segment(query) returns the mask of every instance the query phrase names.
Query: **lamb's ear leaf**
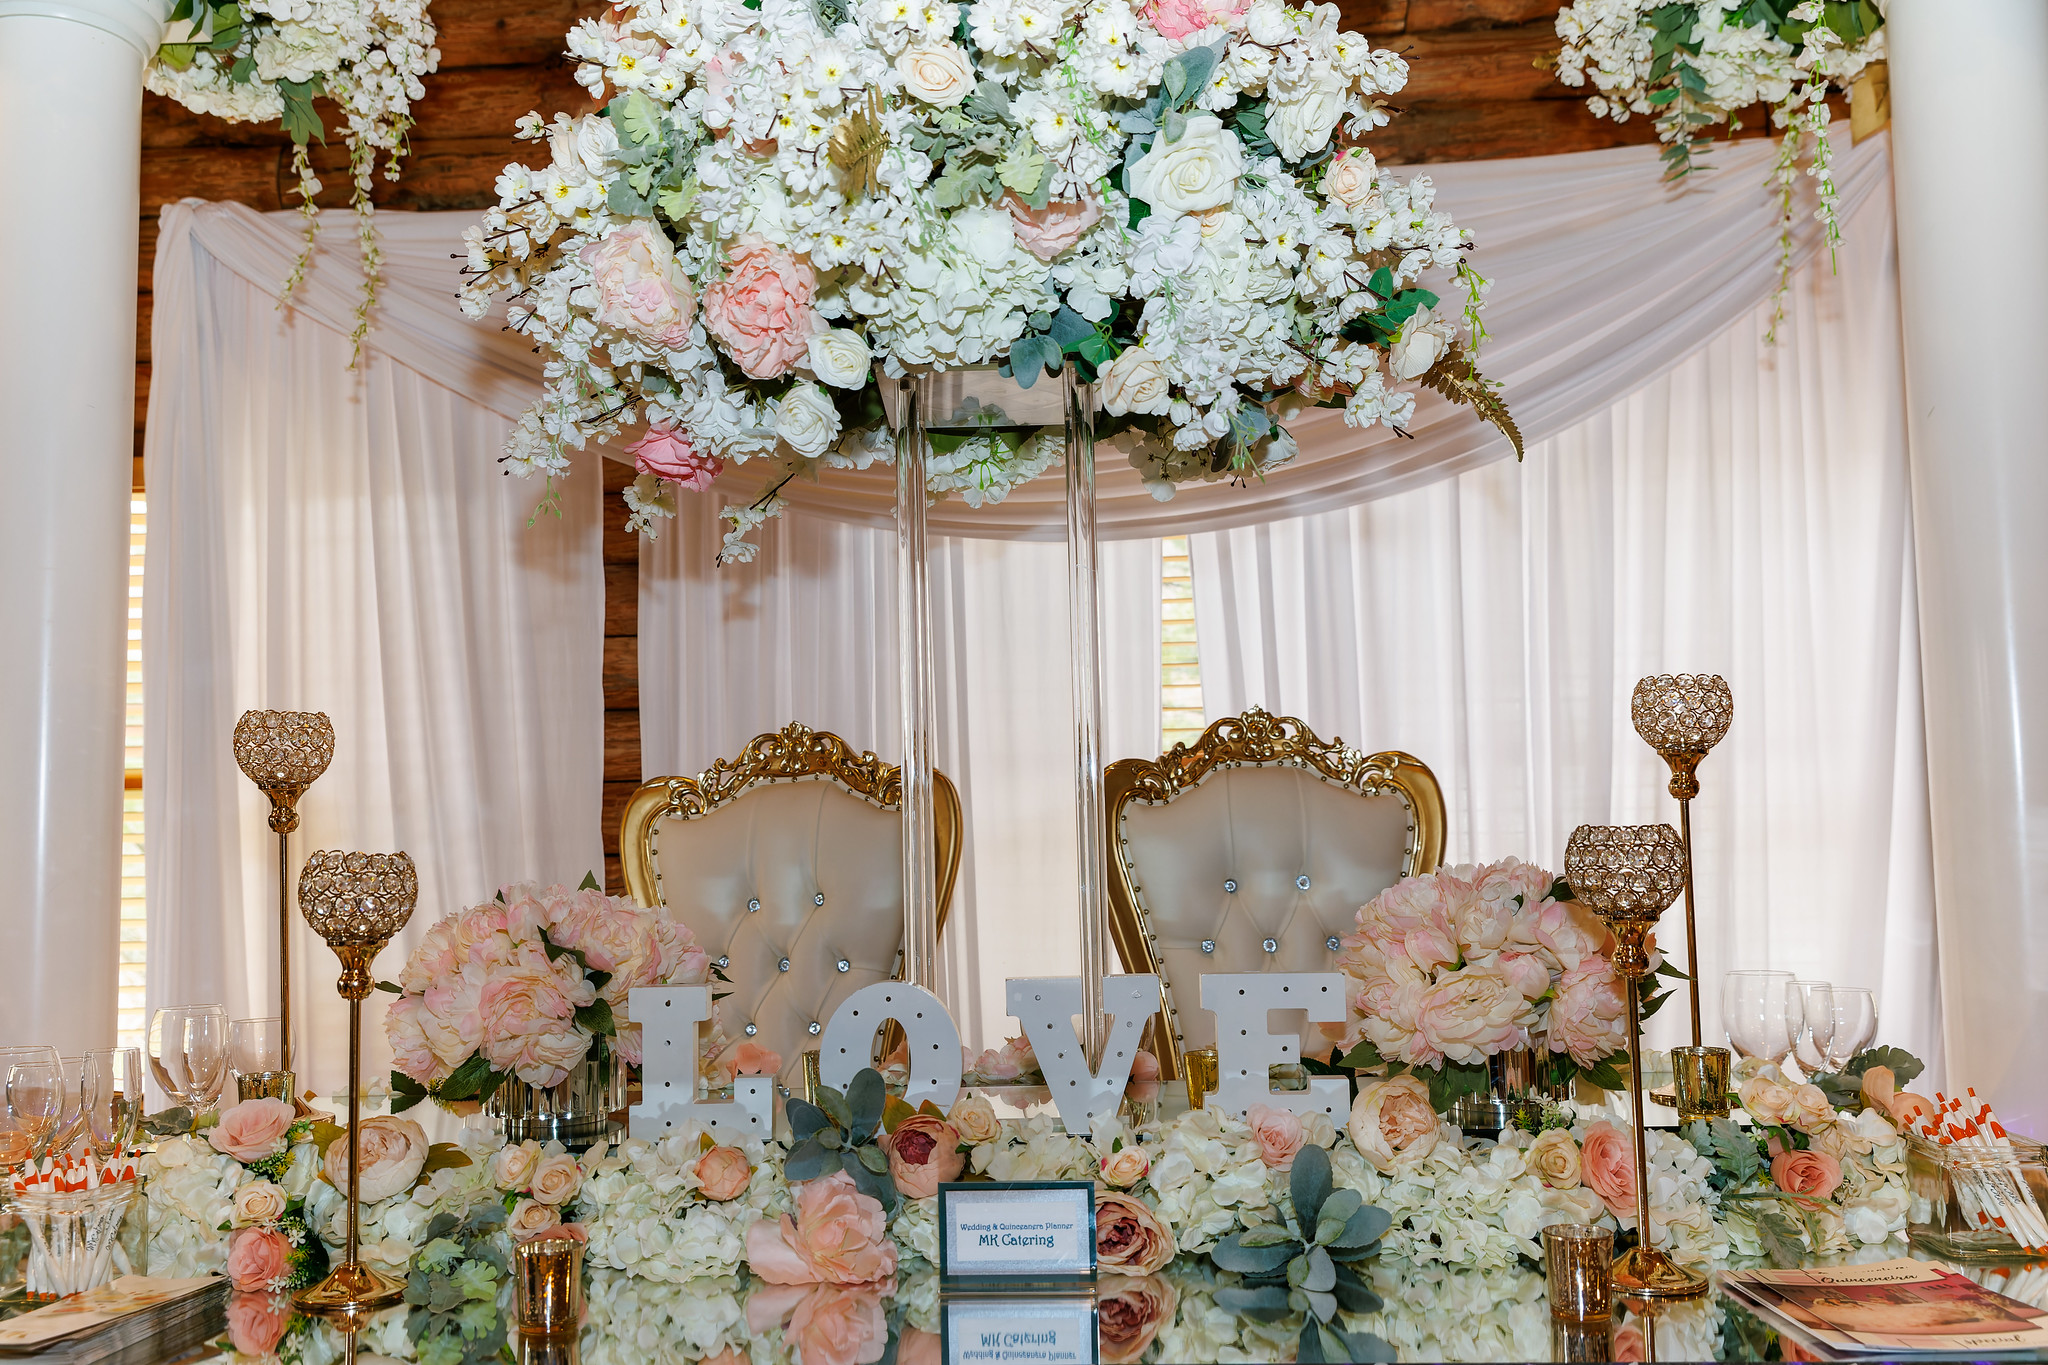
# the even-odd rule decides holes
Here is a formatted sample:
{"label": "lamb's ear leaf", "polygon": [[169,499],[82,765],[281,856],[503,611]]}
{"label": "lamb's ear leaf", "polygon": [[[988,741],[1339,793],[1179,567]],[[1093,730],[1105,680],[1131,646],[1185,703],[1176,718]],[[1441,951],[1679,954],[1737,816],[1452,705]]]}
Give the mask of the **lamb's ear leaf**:
{"label": "lamb's ear leaf", "polygon": [[1387,1211],[1376,1206],[1365,1205],[1360,1207],[1350,1214],[1342,1233],[1326,1244],[1334,1250],[1357,1250],[1369,1247],[1380,1239],[1391,1226],[1392,1217]]}
{"label": "lamb's ear leaf", "polygon": [[818,1104],[833,1123],[843,1129],[851,1129],[851,1109],[845,1094],[831,1087],[821,1085],[818,1089]]}
{"label": "lamb's ear leaf", "polygon": [[821,1129],[830,1126],[830,1119],[824,1111],[807,1101],[792,1095],[785,1100],[785,1112],[794,1137],[801,1141],[810,1138]]}
{"label": "lamb's ear leaf", "polygon": [[[1320,1245],[1328,1245],[1343,1233],[1352,1215],[1362,1206],[1363,1200],[1358,1191],[1351,1189],[1336,1189],[1325,1201],[1319,1213],[1314,1229],[1314,1242]],[[1304,1234],[1310,1230],[1304,1227]]]}
{"label": "lamb's ear leaf", "polygon": [[1290,1174],[1290,1191],[1297,1225],[1302,1229],[1305,1237],[1312,1236],[1322,1205],[1332,1192],[1333,1183],[1328,1153],[1318,1146],[1305,1144],[1297,1155]]}
{"label": "lamb's ear leaf", "polygon": [[1380,1311],[1384,1301],[1350,1266],[1340,1264],[1335,1267],[1335,1282],[1333,1291],[1343,1311],[1362,1314]]}
{"label": "lamb's ear leaf", "polygon": [[812,1179],[826,1173],[827,1162],[837,1165],[836,1154],[830,1153],[817,1140],[815,1136],[800,1143],[784,1161],[784,1177],[791,1184]]}
{"label": "lamb's ear leaf", "polygon": [[1245,1232],[1237,1232],[1223,1239],[1210,1253],[1212,1261],[1221,1269],[1249,1274],[1269,1273],[1280,1270],[1298,1253],[1297,1243],[1290,1236],[1286,1241],[1247,1245]]}
{"label": "lamb's ear leaf", "polygon": [[846,1098],[849,1113],[846,1123],[850,1137],[856,1141],[865,1140],[873,1135],[882,1121],[887,1093],[882,1077],[874,1068],[863,1068],[853,1079],[848,1088]]}

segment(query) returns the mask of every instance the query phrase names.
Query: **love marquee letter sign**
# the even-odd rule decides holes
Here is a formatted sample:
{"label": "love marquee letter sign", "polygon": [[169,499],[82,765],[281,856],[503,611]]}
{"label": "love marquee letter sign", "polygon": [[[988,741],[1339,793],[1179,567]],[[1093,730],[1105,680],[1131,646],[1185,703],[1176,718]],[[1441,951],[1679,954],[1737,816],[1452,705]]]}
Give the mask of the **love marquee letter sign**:
{"label": "love marquee letter sign", "polygon": [[[1097,1118],[1115,1114],[1126,1088],[1145,1023],[1161,1006],[1160,982],[1154,975],[1111,975],[1103,978],[1103,1000],[1111,1021],[1102,1061],[1091,1070],[1076,1023],[1083,997],[1080,977],[1010,978],[1006,1001],[1034,1049],[1061,1120],[1070,1133],[1087,1136]],[[1339,1078],[1313,1078],[1307,1091],[1273,1091],[1267,1078],[1269,1065],[1299,1061],[1297,1039],[1271,1031],[1269,1016],[1275,1010],[1305,1009],[1311,1022],[1339,1021],[1345,1014],[1345,984],[1340,973],[1204,974],[1200,998],[1217,1019],[1219,1087],[1215,1102],[1240,1118],[1254,1102],[1303,1114],[1321,1111],[1337,1117],[1348,1105],[1348,1086]],[[722,1136],[772,1136],[772,1079],[738,1076],[729,1102],[697,1098],[698,1026],[711,1015],[709,986],[637,987],[630,992],[630,1014],[643,1027],[643,1101],[629,1110],[631,1137],[654,1140],[690,1121],[702,1124]],[[864,987],[843,1000],[821,1034],[820,1078],[842,1091],[871,1060],[877,1032],[892,1020],[904,1030],[910,1066],[905,1101],[950,1108],[960,1089],[962,1074],[958,1028],[938,997],[913,984],[887,980]]]}

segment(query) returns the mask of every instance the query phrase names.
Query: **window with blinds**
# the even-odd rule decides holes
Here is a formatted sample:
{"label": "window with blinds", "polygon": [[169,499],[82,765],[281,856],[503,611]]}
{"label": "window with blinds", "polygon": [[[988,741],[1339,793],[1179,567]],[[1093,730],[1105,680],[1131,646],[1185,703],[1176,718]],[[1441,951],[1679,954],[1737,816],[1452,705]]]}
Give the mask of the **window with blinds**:
{"label": "window with blinds", "polygon": [[1163,749],[1198,739],[1205,726],[1189,544],[1186,535],[1162,539],[1161,735]]}
{"label": "window with blinds", "polygon": [[141,622],[146,521],[144,497],[132,497],[126,637],[125,740],[125,773],[122,832],[118,1020],[118,1044],[125,1047],[144,1047],[146,1024],[144,999],[146,946],[146,923],[144,911],[144,821],[142,783],[142,727]]}

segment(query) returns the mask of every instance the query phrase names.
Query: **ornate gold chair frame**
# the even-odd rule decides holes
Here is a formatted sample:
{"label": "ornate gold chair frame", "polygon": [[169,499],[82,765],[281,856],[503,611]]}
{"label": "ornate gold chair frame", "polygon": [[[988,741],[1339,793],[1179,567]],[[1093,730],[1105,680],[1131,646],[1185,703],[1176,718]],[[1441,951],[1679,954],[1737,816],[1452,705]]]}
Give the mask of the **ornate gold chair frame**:
{"label": "ornate gold chair frame", "polygon": [[1441,790],[1431,770],[1414,756],[1395,750],[1366,755],[1337,741],[1323,742],[1297,717],[1275,717],[1256,707],[1213,723],[1193,745],[1178,744],[1157,760],[1120,759],[1104,769],[1105,807],[1110,856],[1108,880],[1112,936],[1127,972],[1158,973],[1165,993],[1162,1012],[1153,1020],[1153,1048],[1168,1079],[1183,1073],[1173,988],[1156,949],[1157,939],[1126,839],[1125,818],[1133,804],[1162,805],[1192,790],[1221,770],[1249,766],[1293,766],[1365,797],[1397,795],[1410,813],[1402,876],[1419,875],[1435,870],[1442,858],[1447,830]]}

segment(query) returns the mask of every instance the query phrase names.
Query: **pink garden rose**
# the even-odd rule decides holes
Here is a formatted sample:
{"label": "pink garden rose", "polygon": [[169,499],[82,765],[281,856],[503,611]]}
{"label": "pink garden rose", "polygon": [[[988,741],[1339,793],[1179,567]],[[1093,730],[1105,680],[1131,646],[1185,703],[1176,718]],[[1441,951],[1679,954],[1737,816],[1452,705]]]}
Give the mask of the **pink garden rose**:
{"label": "pink garden rose", "polygon": [[1135,1365],[1155,1340],[1160,1330],[1174,1320],[1179,1296],[1172,1283],[1157,1275],[1122,1276],[1104,1283],[1098,1306],[1098,1327],[1101,1360],[1106,1365]]}
{"label": "pink garden rose", "polygon": [[280,1231],[265,1227],[251,1227],[236,1231],[230,1236],[226,1270],[234,1289],[246,1292],[267,1290],[288,1275],[290,1269],[291,1243]]}
{"label": "pink garden rose", "polygon": [[706,327],[747,375],[754,379],[777,378],[807,356],[809,336],[823,324],[813,309],[817,278],[809,263],[753,237],[743,237],[729,256],[727,277],[705,287],[703,298]]}
{"label": "pink garden rose", "polygon": [[948,1121],[919,1113],[902,1121],[894,1132],[884,1136],[881,1143],[887,1154],[890,1174],[898,1191],[907,1198],[920,1199],[935,1195],[940,1184],[956,1180],[964,1169],[965,1155],[957,1150],[961,1141],[960,1134]]}
{"label": "pink garden rose", "polygon": [[887,1350],[887,1316],[881,1299],[888,1290],[880,1284],[778,1286],[761,1287],[748,1297],[746,1309],[748,1330],[759,1335],[783,1324],[785,1345],[792,1346],[801,1365],[874,1365]]}
{"label": "pink garden rose", "polygon": [[207,1131],[208,1141],[219,1151],[246,1165],[276,1155],[284,1150],[288,1132],[296,1114],[291,1103],[276,1099],[260,1098],[241,1102],[223,1111],[218,1124]]}
{"label": "pink garden rose", "polygon": [[1100,1270],[1116,1275],[1144,1275],[1159,1271],[1172,1260],[1177,1246],[1172,1232],[1150,1207],[1131,1194],[1098,1189],[1096,1203],[1097,1259]]}
{"label": "pink garden rose", "polygon": [[700,1191],[707,1200],[725,1202],[737,1197],[747,1189],[753,1170],[744,1152],[739,1148],[728,1146],[713,1146],[699,1157],[693,1168]]}
{"label": "pink garden rose", "polygon": [[585,245],[578,254],[591,271],[598,298],[593,314],[599,323],[669,350],[687,347],[696,304],[695,292],[665,233],[651,220],[630,220],[601,240]]}
{"label": "pink garden rose", "polygon": [[1360,1154],[1382,1174],[1415,1167],[1432,1152],[1439,1137],[1439,1122],[1430,1101],[1427,1083],[1406,1073],[1387,1080],[1362,1082],[1347,1121],[1347,1130]]}
{"label": "pink garden rose", "polygon": [[777,1051],[744,1038],[729,1050],[721,1061],[730,1067],[733,1076],[755,1076],[772,1077],[780,1073],[783,1059]]}
{"label": "pink garden rose", "polygon": [[1584,1185],[1598,1195],[1617,1219],[1633,1219],[1636,1211],[1636,1184],[1631,1135],[1610,1123],[1602,1121],[1590,1125],[1581,1143],[1581,1178]]}
{"label": "pink garden rose", "polygon": [[886,1217],[880,1203],[857,1189],[851,1177],[842,1171],[794,1186],[794,1213],[784,1213],[779,1220],[760,1219],[749,1227],[746,1238],[747,1259],[754,1273],[771,1284],[861,1284],[894,1275],[897,1249],[886,1233]]}
{"label": "pink garden rose", "polygon": [[625,453],[634,457],[637,472],[668,480],[694,491],[705,491],[724,468],[724,461],[712,453],[699,452],[687,434],[665,423],[655,422],[642,437],[626,447]]}
{"label": "pink garden rose", "polygon": [[1289,1170],[1305,1139],[1304,1129],[1300,1117],[1290,1110],[1255,1103],[1249,1109],[1246,1120],[1260,1144],[1262,1161],[1270,1169]]}
{"label": "pink garden rose", "polygon": [[1217,24],[1229,24],[1249,8],[1250,0],[1149,0],[1139,11],[1168,40],[1178,40]]}
{"label": "pink garden rose", "polygon": [[[430,1146],[423,1128],[414,1120],[388,1115],[363,1118],[358,1143],[362,1164],[358,1192],[361,1204],[375,1203],[412,1188],[424,1166]],[[331,1141],[324,1156],[323,1169],[329,1183],[345,1194],[348,1186],[348,1142],[346,1134]]]}
{"label": "pink garden rose", "polygon": [[1037,1070],[1035,1054],[1028,1040],[1020,1036],[1006,1041],[1001,1048],[986,1050],[977,1056],[969,1058],[963,1048],[964,1069],[990,1082],[998,1082],[1014,1080],[1029,1072]]}
{"label": "pink garden rose", "polygon": [[1043,208],[1033,208],[1010,191],[1003,196],[1002,205],[1012,217],[1016,242],[1043,262],[1049,262],[1077,243],[1101,218],[1101,206],[1093,197],[1085,194],[1081,200],[1052,200]]}
{"label": "pink garden rose", "polygon": [[1102,1183],[1118,1189],[1128,1189],[1149,1175],[1150,1165],[1149,1157],[1140,1143],[1130,1142],[1099,1159],[1099,1178]]}
{"label": "pink garden rose", "polygon": [[275,1352],[291,1322],[293,1311],[285,1297],[279,1293],[237,1291],[231,1295],[227,1311],[227,1328],[230,1341],[236,1353],[253,1357],[269,1356]]}
{"label": "pink garden rose", "polygon": [[1581,959],[1578,965],[1564,972],[1558,980],[1548,1019],[1548,1044],[1550,1051],[1567,1053],[1581,1067],[1591,1067],[1627,1046],[1626,1021],[1626,994],[1608,959],[1596,955]]}
{"label": "pink garden rose", "polygon": [[1773,1182],[1785,1193],[1825,1200],[1840,1186],[1843,1176],[1839,1160],[1824,1151],[1813,1149],[1802,1151],[1784,1151],[1773,1157],[1770,1168]]}

